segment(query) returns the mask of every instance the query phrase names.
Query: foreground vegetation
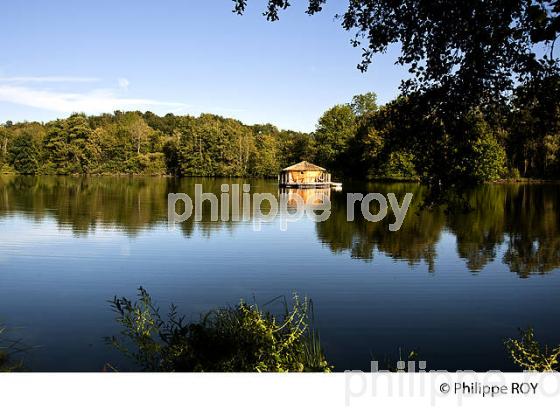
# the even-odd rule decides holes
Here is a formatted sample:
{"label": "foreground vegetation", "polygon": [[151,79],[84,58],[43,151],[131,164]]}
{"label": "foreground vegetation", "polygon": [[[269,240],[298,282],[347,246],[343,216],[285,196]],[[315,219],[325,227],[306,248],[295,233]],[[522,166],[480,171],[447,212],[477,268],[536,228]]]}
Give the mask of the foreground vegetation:
{"label": "foreground vegetation", "polygon": [[[236,306],[216,309],[202,315],[199,321],[186,324],[184,316],[179,315],[176,306],[172,305],[166,319],[162,318],[159,310],[145,289],[139,288],[138,301],[115,297],[111,304],[117,315],[117,321],[122,327],[121,335],[106,340],[135,362],[144,371],[159,372],[329,372],[334,368],[328,364],[316,330],[312,329],[311,316],[312,305],[307,299],[302,301],[295,294],[291,308],[284,302],[284,317],[279,323],[275,316],[243,301]],[[559,371],[560,345],[551,349],[542,346],[534,339],[533,328],[521,332],[520,339],[508,338],[504,344],[513,363],[523,370],[543,372]],[[399,360],[418,360],[416,351],[409,351],[404,359],[399,348]],[[398,371],[393,361],[386,360],[384,369]]]}
{"label": "foreground vegetation", "polygon": [[[141,370],[152,372],[331,372],[334,368],[328,364],[316,330],[312,329],[312,303],[306,299],[302,301],[295,294],[291,308],[284,302],[284,317],[279,323],[273,314],[263,311],[257,306],[242,301],[236,306],[216,309],[203,314],[199,321],[187,323],[184,316],[178,314],[176,306],[172,305],[166,319],[162,318],[160,310],[154,303],[146,290],[139,288],[137,301],[115,297],[111,304],[117,315],[117,320],[122,328],[120,335],[107,338],[108,342],[135,362]],[[515,365],[525,371],[548,372],[560,370],[560,345],[550,348],[535,341],[533,328],[520,331],[520,337],[507,339],[504,344],[510,358]],[[28,348],[23,348],[20,341],[8,341],[4,339],[6,328],[0,325],[0,372],[24,371],[23,363],[14,359],[14,354],[26,352]],[[418,354],[413,350],[404,355],[400,348],[398,361],[418,361]],[[394,360],[386,359],[380,370],[403,371]],[[104,368],[119,371],[114,366],[107,364]]]}
{"label": "foreground vegetation", "polygon": [[258,306],[241,301],[237,306],[215,309],[203,315],[199,321],[187,323],[184,317],[179,315],[175,306],[171,306],[170,312],[164,320],[160,314],[159,308],[153,304],[151,296],[140,287],[137,301],[114,297],[112,306],[123,329],[120,337],[113,337],[107,340],[126,355],[134,360],[139,367],[146,371],[219,372],[328,372],[332,369],[327,363],[316,332],[312,327],[311,319],[312,309],[310,301],[301,300],[295,295],[290,309],[285,302],[285,311],[281,321],[277,321],[274,315],[261,310]]}
{"label": "foreground vegetation", "polygon": [[559,358],[560,360],[560,344],[553,349],[546,346],[541,346],[539,342],[535,340],[533,329],[529,329],[522,331],[519,339],[508,339],[505,343],[506,347],[513,362],[523,370],[542,372],[556,371],[560,371]]}

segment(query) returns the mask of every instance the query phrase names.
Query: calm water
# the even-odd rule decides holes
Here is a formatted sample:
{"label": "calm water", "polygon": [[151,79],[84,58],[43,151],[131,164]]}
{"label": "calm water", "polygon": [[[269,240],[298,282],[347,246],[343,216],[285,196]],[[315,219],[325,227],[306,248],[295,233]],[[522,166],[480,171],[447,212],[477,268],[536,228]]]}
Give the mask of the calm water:
{"label": "calm water", "polygon": [[560,185],[517,185],[483,186],[467,196],[473,212],[448,214],[419,208],[424,189],[416,184],[345,185],[347,192],[395,192],[400,201],[407,191],[415,196],[400,232],[388,231],[392,218],[376,224],[364,221],[346,222],[346,192],[332,192],[332,216],[322,224],[306,219],[291,224],[282,232],[278,220],[263,224],[260,231],[254,231],[252,222],[188,222],[172,232],[167,225],[167,192],[193,192],[195,183],[203,183],[205,192],[219,192],[220,183],[251,182],[253,192],[278,193],[276,181],[257,180],[134,178],[0,177],[0,321],[12,327],[13,335],[36,347],[25,359],[27,367],[36,371],[99,371],[108,362],[125,371],[134,368],[104,343],[103,338],[119,332],[107,301],[115,295],[134,296],[136,288],[142,284],[163,307],[174,301],[188,317],[197,318],[200,313],[213,307],[236,303],[242,298],[264,303],[277,296],[297,292],[314,300],[316,320],[327,355],[338,370],[368,369],[371,358],[397,359],[399,348],[417,351],[430,369],[514,370],[503,349],[503,339],[516,335],[519,327],[534,326],[538,339],[548,344],[560,344]]}

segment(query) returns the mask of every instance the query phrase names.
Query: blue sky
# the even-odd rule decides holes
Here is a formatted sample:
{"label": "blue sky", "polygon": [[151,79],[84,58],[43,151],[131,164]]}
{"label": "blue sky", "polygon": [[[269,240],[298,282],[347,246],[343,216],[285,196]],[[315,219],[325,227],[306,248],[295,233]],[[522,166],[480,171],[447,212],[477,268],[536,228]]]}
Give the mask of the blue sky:
{"label": "blue sky", "polygon": [[68,1],[27,1],[3,3],[0,19],[1,34],[0,81],[0,121],[47,120],[66,116],[75,111],[94,113],[136,109],[153,111],[157,113],[198,114],[208,112],[237,118],[249,124],[270,122],[282,128],[311,131],[321,114],[332,105],[349,101],[353,95],[369,91],[377,92],[381,104],[397,96],[400,81],[406,74],[406,70],[393,64],[399,49],[390,49],[387,54],[378,57],[365,75],[356,69],[361,51],[350,46],[351,34],[341,28],[333,15],[344,11],[344,1],[331,1],[320,15],[306,16],[304,1],[300,1],[285,12],[279,22],[270,23],[261,15],[265,1],[251,0],[246,15],[238,16],[231,12],[231,0],[191,1],[98,0],[94,2]]}

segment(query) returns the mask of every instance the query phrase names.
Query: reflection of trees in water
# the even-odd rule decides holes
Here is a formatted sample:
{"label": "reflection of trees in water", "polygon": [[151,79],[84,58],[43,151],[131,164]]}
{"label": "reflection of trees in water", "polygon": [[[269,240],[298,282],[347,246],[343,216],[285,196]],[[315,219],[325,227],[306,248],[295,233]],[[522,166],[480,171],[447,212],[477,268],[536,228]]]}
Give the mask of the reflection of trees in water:
{"label": "reflection of trees in water", "polygon": [[467,194],[466,198],[471,212],[453,211],[444,214],[441,210],[421,209],[422,198],[426,195],[425,189],[417,185],[394,184],[377,186],[372,184],[366,188],[368,192],[394,192],[400,200],[406,192],[413,192],[414,198],[402,228],[396,232],[389,232],[388,224],[395,219],[391,215],[380,223],[370,223],[361,218],[353,222],[346,222],[346,199],[344,195],[334,196],[332,217],[327,221],[316,225],[319,238],[335,252],[350,251],[352,257],[373,260],[375,250],[396,259],[404,259],[412,264],[425,261],[433,271],[436,254],[435,249],[443,228],[449,229],[456,236],[458,256],[466,260],[467,268],[472,271],[479,271],[496,258],[499,246],[505,243],[506,247],[502,262],[522,277],[535,273],[545,273],[560,267],[560,185],[484,185]]}
{"label": "reflection of trees in water", "polygon": [[467,199],[473,211],[463,214],[450,214],[448,221],[449,226],[457,238],[459,256],[467,260],[467,267],[473,271],[479,271],[488,263],[495,259],[497,246],[505,243],[506,249],[502,260],[512,271],[522,276],[527,276],[532,273],[546,273],[560,266],[560,187],[556,185],[486,185],[469,192]]}
{"label": "reflection of trees in water", "polygon": [[516,193],[507,204],[507,212],[511,215],[507,218],[506,227],[508,238],[507,249],[504,255],[504,261],[512,270],[524,278],[532,273],[546,273],[560,266],[560,185],[525,185],[517,187]]}
{"label": "reflection of trees in water", "polygon": [[70,227],[76,235],[89,233],[99,227],[115,226],[130,234],[134,234],[165,219],[167,210],[166,203],[160,199],[165,196],[166,183],[164,179],[120,178],[90,177],[21,177],[2,177],[0,185],[1,198],[0,205],[0,214],[17,212],[35,220],[41,220],[48,217],[53,217],[61,227]]}
{"label": "reflection of trees in water", "polygon": [[450,231],[455,234],[457,242],[457,250],[459,257],[466,260],[467,268],[471,271],[476,272],[484,268],[487,264],[495,259],[498,245],[504,242],[505,214],[505,206],[508,199],[507,192],[504,186],[484,185],[468,193],[465,198],[470,211],[464,212],[460,210],[452,210],[448,213],[447,222]]}
{"label": "reflection of trees in water", "polygon": [[[220,193],[220,181],[209,179],[194,179],[182,180],[171,178],[151,177],[52,177],[0,176],[0,215],[17,213],[37,221],[50,217],[55,219],[60,227],[70,227],[76,235],[83,235],[102,227],[115,227],[131,235],[159,224],[167,224],[167,195],[171,192],[186,192],[194,196],[194,183],[202,183],[212,192]],[[225,227],[230,224],[210,221],[208,209],[204,209],[203,214],[206,222],[198,224],[197,229],[207,234],[213,230]],[[191,222],[183,224],[181,228],[186,235],[190,235],[195,227]]]}
{"label": "reflection of trees in water", "polygon": [[[141,231],[159,225],[168,224],[168,207],[167,198],[169,193],[186,193],[195,201],[195,184],[202,184],[204,193],[212,193],[220,198],[222,184],[238,184],[251,183],[251,193],[260,192],[272,192],[277,195],[278,188],[275,180],[246,180],[235,178],[178,178],[156,177],[94,177],[44,176],[40,177],[0,175],[0,216],[16,213],[37,221],[53,217],[61,228],[71,228],[76,235],[84,235],[104,227],[115,227],[130,235],[135,235]],[[227,221],[212,221],[210,207],[207,201],[202,206],[202,222],[194,222],[194,215],[178,227],[184,235],[191,236],[195,230],[208,237],[215,231],[234,228],[237,222]],[[261,208],[265,214],[269,209],[266,200]]]}
{"label": "reflection of trees in water", "polygon": [[[465,195],[472,211],[445,213],[441,210],[429,210],[420,208],[426,189],[418,184],[369,184],[356,187],[349,186],[349,192],[368,192],[395,193],[400,203],[407,192],[413,192],[414,198],[401,229],[392,233],[387,226],[395,220],[391,212],[382,222],[371,223],[364,220],[356,203],[356,221],[348,222],[346,214],[346,194],[339,192],[331,192],[332,212],[328,221],[315,224],[318,238],[334,252],[349,251],[353,258],[373,260],[376,250],[394,259],[405,260],[412,264],[424,262],[434,271],[436,256],[436,246],[444,229],[448,229],[457,238],[457,254],[464,259],[469,270],[477,272],[496,259],[499,245],[506,245],[502,262],[522,277],[535,273],[546,273],[560,266],[560,185],[484,185]],[[115,227],[131,235],[159,224],[167,224],[167,193],[182,192],[194,197],[194,184],[202,183],[206,192],[212,192],[219,197],[221,183],[238,184],[251,182],[251,193],[260,192],[279,193],[275,181],[208,178],[87,177],[46,177],[0,176],[0,217],[16,213],[38,221],[48,217],[54,218],[61,227],[70,227],[76,235],[83,235],[102,227]],[[234,229],[238,222],[211,221],[209,206],[203,206],[202,222],[196,222],[191,218],[179,227],[185,236],[191,236],[195,230],[208,237],[217,230]]]}
{"label": "reflection of trees in water", "polygon": [[407,260],[411,265],[424,261],[428,264],[430,270],[433,271],[436,257],[436,246],[445,222],[444,214],[440,211],[430,211],[420,209],[421,199],[426,193],[425,187],[415,184],[369,184],[363,193],[373,192],[386,193],[393,192],[401,204],[406,192],[412,192],[414,197],[402,226],[397,232],[391,232],[388,225],[396,220],[390,209],[386,218],[380,222],[375,223],[367,222],[362,216],[357,203],[355,213],[356,217],[354,221],[347,221],[346,208],[346,194],[333,193],[332,210],[331,217],[327,221],[317,224],[317,233],[320,240],[329,246],[332,251],[337,252],[349,250],[354,258],[373,260],[375,249],[393,258]]}

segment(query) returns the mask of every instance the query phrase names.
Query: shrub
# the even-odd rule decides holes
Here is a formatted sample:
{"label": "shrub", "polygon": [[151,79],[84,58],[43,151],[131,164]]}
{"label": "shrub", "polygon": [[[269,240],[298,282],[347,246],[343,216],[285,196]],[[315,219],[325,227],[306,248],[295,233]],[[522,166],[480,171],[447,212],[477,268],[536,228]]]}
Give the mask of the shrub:
{"label": "shrub", "polygon": [[478,184],[487,181],[493,181],[503,177],[507,174],[505,150],[499,140],[501,135],[499,131],[492,128],[485,120],[480,111],[474,111],[457,121],[455,129],[449,131],[448,147],[452,161],[452,171],[462,176],[471,183]]}
{"label": "shrub", "polygon": [[0,168],[0,174],[7,175],[13,175],[16,173],[14,169],[9,165],[7,164],[3,164]]}
{"label": "shrub", "polygon": [[126,169],[127,173],[135,174],[150,175],[162,175],[166,174],[166,167],[165,158],[162,153],[149,153],[147,154],[139,154],[129,159],[126,163]]}
{"label": "shrub", "polygon": [[509,168],[507,172],[507,177],[511,179],[517,180],[521,178],[521,176],[520,171],[516,168]]}
{"label": "shrub", "polygon": [[559,371],[560,346],[550,349],[546,346],[542,347],[534,338],[534,333],[532,327],[524,331],[521,331],[521,335],[520,339],[508,339],[505,344],[511,357],[515,364],[525,370],[542,372],[549,371]]}
{"label": "shrub", "polygon": [[311,326],[311,303],[306,299],[302,301],[295,295],[290,309],[286,302],[284,317],[279,322],[272,313],[263,312],[258,306],[241,301],[237,306],[216,309],[204,314],[198,322],[185,323],[184,316],[179,316],[177,309],[173,304],[166,319],[162,318],[158,307],[154,305],[150,296],[144,289],[140,287],[137,301],[115,297],[111,304],[117,315],[117,320],[122,326],[121,338],[115,337],[107,339],[110,343],[137,363],[145,371],[219,372],[301,372],[305,371],[326,372],[331,370],[325,359],[317,333]]}
{"label": "shrub", "polygon": [[505,166],[506,160],[505,150],[496,140],[492,134],[487,133],[482,135],[472,143],[472,150],[473,154],[471,163],[472,167],[471,173],[477,182],[489,181],[493,181],[505,176],[507,171]]}
{"label": "shrub", "polygon": [[394,151],[389,154],[387,160],[380,168],[378,177],[379,176],[390,178],[413,178],[417,176],[414,165],[414,158],[413,154],[402,151]]}

